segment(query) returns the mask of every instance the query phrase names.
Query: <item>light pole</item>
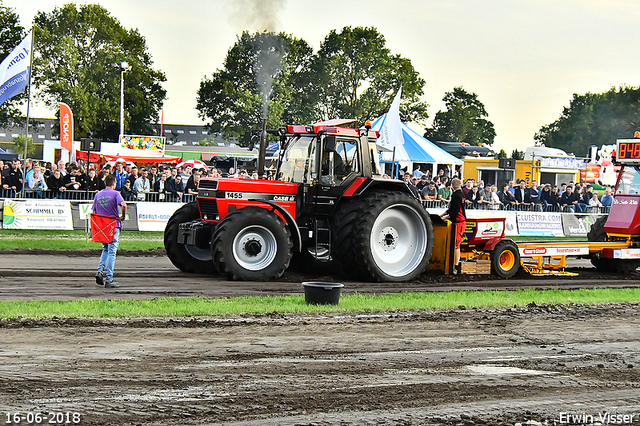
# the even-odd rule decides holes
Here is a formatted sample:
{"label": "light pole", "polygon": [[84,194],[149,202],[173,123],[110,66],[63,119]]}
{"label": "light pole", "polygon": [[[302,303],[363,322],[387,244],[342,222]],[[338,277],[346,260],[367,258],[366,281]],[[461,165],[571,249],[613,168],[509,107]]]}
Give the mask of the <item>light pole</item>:
{"label": "light pole", "polygon": [[122,61],[120,65],[121,73],[121,79],[120,114],[120,140],[124,134],[124,73],[130,69],[130,67],[126,61]]}

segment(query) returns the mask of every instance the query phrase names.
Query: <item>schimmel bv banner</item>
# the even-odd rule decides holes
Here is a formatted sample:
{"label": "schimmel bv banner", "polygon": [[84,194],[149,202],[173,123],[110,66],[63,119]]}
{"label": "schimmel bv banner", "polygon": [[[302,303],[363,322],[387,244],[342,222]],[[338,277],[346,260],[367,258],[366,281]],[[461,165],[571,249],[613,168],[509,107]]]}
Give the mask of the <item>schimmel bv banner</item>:
{"label": "schimmel bv banner", "polygon": [[3,229],[49,229],[72,230],[73,226],[70,202],[61,200],[38,200],[40,199],[27,200],[5,199],[3,207],[2,224]]}

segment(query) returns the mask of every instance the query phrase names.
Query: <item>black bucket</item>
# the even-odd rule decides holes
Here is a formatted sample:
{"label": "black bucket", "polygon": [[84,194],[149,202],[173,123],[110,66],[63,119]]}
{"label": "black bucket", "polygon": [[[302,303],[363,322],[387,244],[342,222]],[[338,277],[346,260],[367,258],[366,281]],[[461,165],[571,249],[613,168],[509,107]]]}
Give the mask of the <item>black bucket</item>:
{"label": "black bucket", "polygon": [[302,284],[305,294],[305,301],[307,304],[320,305],[338,305],[342,287],[344,287],[343,283],[323,282],[303,282]]}

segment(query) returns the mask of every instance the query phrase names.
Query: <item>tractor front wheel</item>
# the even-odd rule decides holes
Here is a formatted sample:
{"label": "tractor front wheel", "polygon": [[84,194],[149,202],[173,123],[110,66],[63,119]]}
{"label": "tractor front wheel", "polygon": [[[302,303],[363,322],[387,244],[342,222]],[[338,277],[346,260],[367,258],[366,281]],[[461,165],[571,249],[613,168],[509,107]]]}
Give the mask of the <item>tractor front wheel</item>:
{"label": "tractor front wheel", "polygon": [[210,247],[201,247],[178,243],[178,234],[180,224],[199,220],[200,216],[197,202],[192,202],[184,205],[175,211],[167,223],[164,235],[164,245],[166,253],[173,265],[182,271],[189,273],[210,274],[215,272],[215,267],[212,261],[212,257]]}
{"label": "tractor front wheel", "polygon": [[293,245],[290,231],[284,222],[277,214],[264,208],[254,207],[247,207],[228,213],[217,226],[212,239],[212,249],[213,262],[220,272],[232,280],[265,281],[279,278],[289,266],[291,260]]}

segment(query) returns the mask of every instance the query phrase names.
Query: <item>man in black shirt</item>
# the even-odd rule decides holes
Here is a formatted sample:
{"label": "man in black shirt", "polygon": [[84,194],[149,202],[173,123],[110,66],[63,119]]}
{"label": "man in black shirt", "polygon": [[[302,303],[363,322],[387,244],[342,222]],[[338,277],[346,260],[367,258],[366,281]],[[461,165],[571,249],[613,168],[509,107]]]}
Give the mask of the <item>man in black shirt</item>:
{"label": "man in black shirt", "polygon": [[185,193],[193,195],[197,195],[198,193],[198,188],[200,177],[200,172],[198,171],[194,171],[194,172],[187,182],[185,186]]}
{"label": "man in black shirt", "polygon": [[47,179],[47,185],[49,189],[52,198],[63,198],[65,189],[66,189],[63,180],[60,169],[57,169],[52,172],[54,173]]}
{"label": "man in black shirt", "polygon": [[417,180],[416,178],[416,182],[413,182],[412,179],[411,174],[405,172],[404,176],[404,180],[408,187],[412,193],[416,198],[420,199],[420,195],[416,187]]}
{"label": "man in black shirt", "polygon": [[582,208],[579,204],[580,199],[577,193],[573,191],[573,187],[568,185],[566,191],[561,195],[560,203],[563,208],[573,208],[575,213],[579,213],[584,212]]}
{"label": "man in black shirt", "polygon": [[11,165],[11,166],[3,171],[2,184],[3,189],[11,189],[16,192],[20,192],[23,187],[23,176],[22,171],[20,168],[20,161],[17,159],[13,159]]}

